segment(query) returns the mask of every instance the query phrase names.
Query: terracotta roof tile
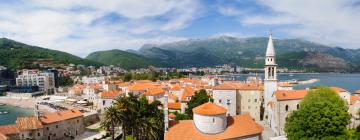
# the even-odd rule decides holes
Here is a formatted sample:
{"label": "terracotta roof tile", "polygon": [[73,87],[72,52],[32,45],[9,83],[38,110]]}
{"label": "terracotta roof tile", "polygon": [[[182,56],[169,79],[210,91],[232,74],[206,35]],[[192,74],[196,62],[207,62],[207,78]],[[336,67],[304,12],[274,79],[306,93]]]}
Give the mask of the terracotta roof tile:
{"label": "terracotta roof tile", "polygon": [[352,95],[350,101],[350,105],[354,105],[352,104],[357,103],[355,102],[360,100],[360,97],[356,95]]}
{"label": "terracotta roof tile", "polygon": [[210,135],[202,133],[195,127],[193,121],[191,120],[174,121],[170,121],[170,126],[169,130],[165,135],[165,140],[220,140],[227,139],[246,138],[247,136],[260,135],[262,134],[263,128],[258,124],[247,114],[248,115],[240,115],[229,117],[228,118],[228,125],[224,132],[216,134]]}
{"label": "terracotta roof tile", "polygon": [[332,87],[330,88],[339,93],[340,92],[348,92],[344,89],[339,87]]}
{"label": "terracotta roof tile", "polygon": [[120,95],[124,94],[124,92],[119,90],[113,90],[111,91],[105,91],[100,93],[101,98],[111,98],[111,99],[115,98]]}
{"label": "terracotta roof tile", "polygon": [[41,117],[40,116],[40,121],[45,124],[48,124],[61,121],[75,118],[83,116],[83,115],[79,110],[75,109],[70,109],[72,110],[68,110],[59,112],[50,113],[45,115]]}
{"label": "terracotta roof tile", "polygon": [[16,124],[12,125],[8,125],[0,126],[0,133],[3,133],[1,134],[7,135],[16,134],[20,132]]}
{"label": "terracotta roof tile", "polygon": [[224,108],[220,106],[215,104],[215,103],[214,103],[209,102],[205,103],[201,105],[194,108],[193,107],[193,112],[197,114],[204,115],[214,115],[223,114],[227,112],[228,111]]}
{"label": "terracotta roof tile", "polygon": [[168,117],[173,119],[176,118],[176,115],[172,113],[171,113],[167,116],[170,116]]}
{"label": "terracotta roof tile", "polygon": [[277,99],[277,100],[281,101],[282,100],[292,100],[301,99],[305,97],[307,95],[308,91],[309,90],[304,89],[302,90],[279,90],[275,91],[275,95]]}
{"label": "terracotta roof tile", "polygon": [[253,83],[247,83],[231,82],[226,82],[226,83],[218,85],[213,88],[215,90],[261,90],[261,86],[257,84]]}
{"label": "terracotta roof tile", "polygon": [[148,96],[151,96],[161,94],[165,94],[165,91],[159,88],[154,88],[156,89],[151,89],[145,92],[144,94]]}
{"label": "terracotta roof tile", "polygon": [[157,87],[156,86],[156,84],[154,83],[138,83],[134,84],[128,87],[128,90],[133,91],[143,91]]}
{"label": "terracotta roof tile", "polygon": [[36,117],[32,116],[30,117],[17,117],[16,123],[20,131],[21,130],[32,130],[36,129],[43,128],[43,125],[42,124]]}
{"label": "terracotta roof tile", "polygon": [[191,97],[195,95],[196,90],[190,87],[185,87],[181,98],[181,101],[187,101],[187,97]]}
{"label": "terracotta roof tile", "polygon": [[360,90],[356,90],[355,92],[356,94],[360,94]]}
{"label": "terracotta roof tile", "polygon": [[169,100],[170,99],[171,99],[175,101],[178,101],[178,97],[175,95],[171,93],[168,93]]}
{"label": "terracotta roof tile", "polygon": [[168,108],[174,110],[180,110],[181,108],[181,103],[179,102],[175,103],[168,103]]}

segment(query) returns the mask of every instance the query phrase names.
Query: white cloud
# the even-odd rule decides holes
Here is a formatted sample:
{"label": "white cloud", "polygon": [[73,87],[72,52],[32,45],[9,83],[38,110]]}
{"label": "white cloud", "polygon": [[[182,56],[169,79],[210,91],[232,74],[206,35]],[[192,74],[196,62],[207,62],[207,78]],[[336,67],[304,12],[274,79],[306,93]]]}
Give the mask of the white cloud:
{"label": "white cloud", "polygon": [[[12,39],[29,44],[64,51],[81,56],[85,56],[93,51],[111,49],[137,49],[143,44],[147,43],[166,42],[185,39],[182,37],[165,35],[169,32],[178,30],[184,28],[196,18],[201,8],[198,0],[185,0],[181,1],[173,0],[108,0],[104,1],[98,0],[63,0],[59,1],[53,0],[19,0],[8,3],[0,2],[0,35]],[[102,17],[110,14],[118,15],[119,21],[100,22],[99,24],[93,24],[97,20],[109,20]]]}
{"label": "white cloud", "polygon": [[[261,25],[268,25],[277,26],[282,31],[290,37],[299,37],[327,44],[335,45],[339,45],[350,48],[359,48],[360,40],[356,38],[360,35],[360,28],[357,27],[360,23],[360,8],[354,5],[353,1],[347,0],[304,0],[300,1],[292,0],[259,0],[258,4],[268,7],[271,12],[270,13],[254,14],[249,13],[247,16],[242,18],[241,22],[245,25],[252,25],[256,24]],[[287,26],[292,25],[294,26]]]}

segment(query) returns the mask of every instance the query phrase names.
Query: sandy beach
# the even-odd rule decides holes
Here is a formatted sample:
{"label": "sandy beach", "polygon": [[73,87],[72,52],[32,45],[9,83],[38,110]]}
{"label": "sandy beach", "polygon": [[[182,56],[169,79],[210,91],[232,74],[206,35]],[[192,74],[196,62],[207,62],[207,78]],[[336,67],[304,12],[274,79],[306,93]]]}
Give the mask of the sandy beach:
{"label": "sandy beach", "polygon": [[[0,97],[0,104],[5,104],[13,106],[16,106],[21,108],[33,110],[35,109],[35,105],[39,99],[35,98],[25,98],[27,99],[21,98],[5,97]],[[42,112],[46,113],[50,112],[54,112],[54,110],[44,105],[39,105],[39,111]]]}

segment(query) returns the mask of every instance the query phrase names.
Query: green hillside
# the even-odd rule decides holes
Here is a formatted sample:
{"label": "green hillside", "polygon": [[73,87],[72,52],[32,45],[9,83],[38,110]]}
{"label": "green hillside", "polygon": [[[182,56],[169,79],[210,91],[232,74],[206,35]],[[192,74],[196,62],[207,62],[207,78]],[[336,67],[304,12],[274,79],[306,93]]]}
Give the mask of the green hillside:
{"label": "green hillside", "polygon": [[11,69],[18,69],[25,68],[29,67],[32,63],[32,62],[37,60],[40,59],[49,59],[53,60],[53,63],[58,64],[70,64],[68,63],[78,64],[98,66],[103,65],[100,63],[89,60],[83,59],[74,55],[67,53],[59,51],[33,46],[28,45],[4,38],[0,38],[0,65],[2,65],[6,66]]}
{"label": "green hillside", "polygon": [[104,64],[109,65],[119,66],[127,69],[131,69],[147,67],[151,65],[158,66],[157,62],[153,60],[140,55],[135,54],[119,50],[113,49],[115,50],[101,51],[95,52],[88,55],[86,58],[87,59],[99,62]]}

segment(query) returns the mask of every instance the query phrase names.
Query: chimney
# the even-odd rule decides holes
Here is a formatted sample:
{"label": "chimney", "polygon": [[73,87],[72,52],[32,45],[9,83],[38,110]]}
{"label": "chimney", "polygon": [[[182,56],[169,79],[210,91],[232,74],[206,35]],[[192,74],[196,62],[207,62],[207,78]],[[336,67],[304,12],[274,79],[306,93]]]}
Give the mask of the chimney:
{"label": "chimney", "polygon": [[164,99],[164,119],[165,129],[165,133],[168,132],[169,125],[168,110],[168,94],[165,94]]}

